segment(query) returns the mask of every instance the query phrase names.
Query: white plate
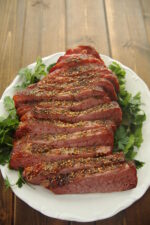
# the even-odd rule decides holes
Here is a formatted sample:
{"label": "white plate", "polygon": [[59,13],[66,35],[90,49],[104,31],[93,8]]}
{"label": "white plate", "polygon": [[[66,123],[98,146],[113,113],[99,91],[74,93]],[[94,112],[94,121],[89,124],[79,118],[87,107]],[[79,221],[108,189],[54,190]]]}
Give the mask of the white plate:
{"label": "white plate", "polygon": [[[76,221],[86,222],[98,220],[107,218],[112,216],[129,206],[143,195],[148,188],[150,184],[150,177],[149,173],[150,169],[150,148],[149,150],[150,142],[150,93],[148,88],[144,82],[130,69],[120,63],[122,67],[126,70],[127,88],[130,92],[134,94],[140,91],[142,96],[143,108],[146,114],[147,119],[143,127],[143,133],[144,141],[138,153],[137,158],[145,162],[144,167],[138,170],[138,182],[137,187],[131,190],[123,192],[109,193],[81,194],[83,195],[56,195],[49,191],[39,186],[35,186],[33,188],[25,184],[22,188],[12,187],[13,192],[21,199],[33,208],[50,217],[67,220]],[[4,115],[5,112],[3,106],[3,102],[4,96],[13,96],[15,91],[14,87],[21,81],[19,76],[17,76],[9,87],[5,91],[0,101],[0,115]],[[12,184],[16,182],[17,178],[17,171],[9,170],[7,166],[0,166],[2,174],[4,178],[7,176]],[[47,66],[50,64],[55,62],[60,56],[64,54],[63,52],[60,52],[42,59]],[[101,55],[107,66],[114,60],[107,56]],[[32,68],[35,66],[35,62],[28,67]]]}

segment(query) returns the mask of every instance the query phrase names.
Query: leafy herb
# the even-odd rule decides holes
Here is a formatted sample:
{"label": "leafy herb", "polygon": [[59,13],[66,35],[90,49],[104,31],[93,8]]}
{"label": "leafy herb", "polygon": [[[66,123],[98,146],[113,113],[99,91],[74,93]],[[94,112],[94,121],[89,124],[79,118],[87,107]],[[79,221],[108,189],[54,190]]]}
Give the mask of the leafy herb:
{"label": "leafy herb", "polygon": [[55,63],[51,64],[47,67],[47,72],[49,73],[51,68],[57,64]]}
{"label": "leafy herb", "polygon": [[38,81],[42,79],[43,76],[47,75],[48,72],[49,74],[50,69],[57,63],[50,64],[47,68],[46,70],[46,66],[43,62],[41,58],[38,58],[34,70],[27,68],[29,67],[23,68],[21,69],[18,74],[23,78],[23,82],[22,84],[17,86],[17,88],[21,88],[21,89],[26,87],[30,85],[31,84],[37,83]]}
{"label": "leafy herb", "polygon": [[144,164],[144,162],[141,162],[137,160],[134,160],[135,164],[137,169],[141,168]]}
{"label": "leafy herb", "polygon": [[18,179],[15,184],[11,184],[7,176],[6,177],[4,181],[4,183],[6,187],[6,189],[7,189],[15,185],[17,185],[20,189],[23,185],[24,184],[26,183],[23,177],[22,176],[23,170],[21,167],[18,171]]}
{"label": "leafy herb", "polygon": [[116,150],[120,150],[124,149],[128,142],[129,137],[128,137],[124,126],[121,125],[116,131],[115,136],[115,148],[117,144],[117,148],[114,149]]}
{"label": "leafy herb", "polygon": [[6,177],[4,180],[4,182],[6,189],[8,189],[13,185],[11,185],[9,180],[7,176]]}
{"label": "leafy herb", "polygon": [[38,58],[36,64],[36,65],[33,71],[31,69],[27,68],[23,68],[19,71],[19,75],[22,76],[23,80],[23,82],[20,86],[16,86],[20,88],[24,88],[30,85],[31,84],[37,83],[37,82],[42,79],[41,78],[47,74],[45,70],[46,69],[46,65],[43,62],[41,58]]}
{"label": "leafy herb", "polygon": [[26,183],[22,175],[23,171],[23,170],[21,167],[18,171],[18,179],[16,183],[16,184],[20,189],[23,185],[24,184]]}
{"label": "leafy herb", "polygon": [[10,117],[12,118],[16,118],[17,117],[16,112],[14,101],[12,100],[13,99],[8,96],[6,96],[4,100],[4,106],[6,110],[9,114]]}
{"label": "leafy herb", "polygon": [[10,154],[10,153],[12,149],[13,135],[17,127],[18,127],[19,121],[17,116],[16,113],[15,105],[14,104],[13,99],[12,99],[8,96],[4,98],[4,106],[8,113],[8,116],[3,118],[1,118],[0,123],[0,164],[3,165],[4,165],[9,162]]}
{"label": "leafy herb", "polygon": [[[126,73],[124,69],[120,67],[119,63],[114,62],[108,67],[117,75],[119,82],[120,86],[120,90],[118,94],[118,101],[122,109],[123,114],[123,118],[121,126],[118,128],[115,134],[115,151],[119,151],[123,150],[125,154],[127,159],[131,160],[134,159],[138,149],[143,141],[142,133],[142,129],[143,123],[146,119],[146,115],[145,114],[141,109],[141,97],[140,93],[138,93],[134,96],[126,90],[125,83],[126,83],[125,78]],[[138,168],[142,167],[144,163],[137,160],[134,160],[137,168]]]}
{"label": "leafy herb", "polygon": [[[8,96],[4,98],[4,106],[8,113],[8,115],[6,118],[2,118],[0,121],[0,164],[2,165],[6,165],[4,164],[9,163],[10,155],[12,149],[13,143],[13,137],[14,133],[18,126],[19,122],[19,120],[17,116],[15,107],[13,99],[12,99]],[[18,179],[16,183],[16,184],[20,189],[25,182],[22,176],[22,169],[19,169],[18,174]],[[11,185],[8,179],[8,177],[6,177],[5,182],[6,188],[8,188],[13,185]]]}

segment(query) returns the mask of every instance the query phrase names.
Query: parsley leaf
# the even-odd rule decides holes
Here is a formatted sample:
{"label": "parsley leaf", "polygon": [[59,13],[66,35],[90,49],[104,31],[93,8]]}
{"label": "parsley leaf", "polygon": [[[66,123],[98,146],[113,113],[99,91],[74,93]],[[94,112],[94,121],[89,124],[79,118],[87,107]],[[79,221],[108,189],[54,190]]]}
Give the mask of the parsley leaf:
{"label": "parsley leaf", "polygon": [[12,151],[13,140],[13,136],[15,131],[18,126],[19,122],[19,120],[17,116],[15,107],[13,99],[12,99],[8,96],[4,98],[4,106],[8,113],[8,116],[3,118],[1,118],[0,123],[0,164],[3,165],[4,165],[9,162],[10,155],[11,149]]}
{"label": "parsley leaf", "polygon": [[[115,133],[115,151],[123,151],[125,155],[128,160],[133,160],[137,153],[138,147],[139,149],[143,141],[142,133],[142,129],[143,123],[146,119],[146,114],[142,111],[141,106],[142,105],[141,100],[141,95],[139,92],[134,96],[126,90],[126,82],[125,78],[126,72],[118,63],[114,62],[108,67],[117,75],[120,87],[120,90],[118,94],[118,101],[123,113],[123,118],[122,123]],[[144,163],[134,159],[136,167],[138,168],[143,167]]]}
{"label": "parsley leaf", "polygon": [[15,185],[17,185],[20,189],[23,185],[24,184],[26,183],[22,176],[23,169],[20,168],[18,172],[18,179],[15,184],[11,184],[7,176],[6,177],[4,180],[4,185],[5,183],[6,189],[7,189]]}
{"label": "parsley leaf", "polygon": [[109,66],[109,70],[110,69],[117,75],[119,82],[120,86],[124,84],[125,82],[125,77],[126,73],[124,69],[122,68],[121,67],[118,63],[114,62],[111,62],[113,63]]}
{"label": "parsley leaf", "polygon": [[12,98],[8,96],[7,95],[4,99],[4,106],[6,110],[9,114],[10,117],[15,118],[16,118],[17,114],[16,116],[16,111],[14,102]]}
{"label": "parsley leaf", "polygon": [[138,169],[142,167],[144,167],[142,166],[146,163],[136,160],[134,160],[137,170]]}
{"label": "parsley leaf", "polygon": [[33,71],[31,69],[27,68],[22,68],[19,72],[18,74],[23,77],[23,83],[19,86],[16,87],[23,88],[24,88],[30,85],[31,84],[37,83],[37,82],[42,79],[41,78],[47,74],[45,70],[46,69],[46,65],[43,62],[41,58],[38,58],[36,64],[36,65]]}
{"label": "parsley leaf", "polygon": [[23,185],[24,184],[26,183],[22,175],[23,171],[23,170],[21,167],[18,171],[18,179],[16,183],[16,184],[20,189]]}
{"label": "parsley leaf", "polygon": [[114,149],[116,150],[120,150],[124,149],[128,142],[129,137],[128,137],[124,126],[120,126],[116,131],[115,136],[115,148],[116,146],[118,147]]}
{"label": "parsley leaf", "polygon": [[[19,120],[16,113],[15,105],[13,99],[7,96],[4,100],[4,106],[8,113],[8,115],[6,118],[2,118],[0,121],[0,164],[2,165],[6,165],[4,164],[9,163],[10,155],[12,149],[13,143],[13,137],[14,133],[18,126],[19,122]],[[22,176],[22,169],[19,169],[18,173],[18,177],[19,177],[16,183],[16,184],[18,187],[22,187],[22,186],[25,182]],[[13,185],[11,185],[8,179],[8,177],[7,176],[4,182],[5,182],[6,188],[8,188]]]}
{"label": "parsley leaf", "polygon": [[48,72],[49,74],[50,69],[57,63],[50,64],[47,68],[46,70],[46,65],[45,65],[40,57],[38,59],[37,57],[36,65],[34,69],[34,70],[27,68],[29,67],[25,68],[22,68],[19,72],[18,74],[23,78],[23,83],[20,85],[16,86],[17,88],[21,88],[21,89],[26,87],[30,85],[31,84],[37,83],[40,80],[46,75],[47,75]]}
{"label": "parsley leaf", "polygon": [[7,176],[6,177],[4,180],[4,182],[6,189],[8,189],[13,185],[11,185],[9,180]]}

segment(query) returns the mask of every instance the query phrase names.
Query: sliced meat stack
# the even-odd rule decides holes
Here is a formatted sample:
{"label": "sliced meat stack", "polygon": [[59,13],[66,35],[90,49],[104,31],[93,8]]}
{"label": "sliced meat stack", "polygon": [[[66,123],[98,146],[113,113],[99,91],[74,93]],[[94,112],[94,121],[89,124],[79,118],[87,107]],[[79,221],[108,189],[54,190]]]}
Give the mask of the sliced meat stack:
{"label": "sliced meat stack", "polygon": [[122,120],[122,112],[120,107],[117,102],[117,94],[119,90],[119,85],[117,77],[108,69],[94,48],[87,46],[80,46],[76,48],[67,50],[66,54],[58,59],[56,65],[52,67],[49,74],[38,83],[30,86],[14,95],[14,100],[18,115],[20,118],[20,123],[15,135],[13,149],[10,161],[10,167],[14,169],[24,168],[23,176],[26,181],[33,184],[42,185],[57,194],[87,193],[100,192],[124,191],[135,187],[137,183],[136,169],[133,162],[127,162],[122,152],[118,153],[113,153],[114,133]]}

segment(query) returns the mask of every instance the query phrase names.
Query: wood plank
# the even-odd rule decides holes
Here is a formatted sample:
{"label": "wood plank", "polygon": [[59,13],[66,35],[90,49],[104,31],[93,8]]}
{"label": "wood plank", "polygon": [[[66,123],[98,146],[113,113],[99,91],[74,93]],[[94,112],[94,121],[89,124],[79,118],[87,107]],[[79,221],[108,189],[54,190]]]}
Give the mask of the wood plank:
{"label": "wood plank", "polygon": [[97,223],[95,222],[84,222],[86,223],[82,222],[70,222],[70,224],[77,225],[95,225]]}
{"label": "wood plank", "polygon": [[150,189],[148,189],[148,190],[144,196],[132,206],[129,207],[125,212],[126,223],[127,225],[129,224],[142,225],[146,225],[150,224],[149,208],[150,202]]}
{"label": "wood plank", "polygon": [[[137,72],[148,85],[150,88],[150,79],[149,75],[150,67],[150,46],[147,37],[140,1],[136,0],[131,0],[133,1],[127,0],[122,1],[112,0],[105,0],[108,25],[109,35],[110,33],[110,43],[112,55],[113,58],[117,59]],[[145,225],[150,223],[149,214],[150,194],[150,190],[148,190],[147,194],[141,199],[120,214],[121,215],[118,220],[118,224],[130,224]],[[101,224],[115,224],[112,220],[108,220]],[[112,218],[114,219],[117,218],[119,214]]]}
{"label": "wood plank", "polygon": [[47,0],[45,1],[28,1],[27,4],[27,10],[25,26],[23,46],[23,53],[21,63],[22,61],[22,66],[28,65],[29,64],[36,60],[38,56],[46,56],[59,51],[64,51],[65,49],[65,12],[64,1],[58,0],[53,0],[49,1]]}
{"label": "wood plank", "polygon": [[[113,0],[105,1],[106,5],[107,18],[110,37],[110,42],[112,53],[112,57],[119,60],[123,63],[131,68],[138,73],[138,74],[147,84],[150,88],[150,80],[149,76],[150,66],[149,59],[150,61],[150,46],[147,37],[145,28],[144,23],[141,7],[139,0],[131,0],[133,1],[128,0],[122,1]],[[132,12],[134,8],[134,13]]]}
{"label": "wood plank", "polygon": [[[26,8],[26,18],[24,32],[23,46],[21,62],[21,66],[23,67],[35,61],[38,56],[44,56],[52,54],[52,53],[65,50],[65,6],[64,1],[60,0],[56,0],[32,1],[28,0]],[[14,217],[14,225],[19,225],[23,223],[23,225],[30,225],[28,224],[37,225],[45,225],[49,224],[62,225],[67,225],[68,222],[55,219],[49,218],[45,216],[33,209],[17,198],[15,196]]]}
{"label": "wood plank", "polygon": [[79,45],[91,45],[95,47],[100,53],[104,54],[109,55],[108,35],[107,34],[107,25],[105,19],[104,7],[103,0],[93,0],[95,1],[87,0],[78,0],[74,1],[68,0],[70,1],[66,1],[66,28],[67,32],[66,41],[67,48],[71,48],[76,46]]}
{"label": "wood plank", "polygon": [[[126,225],[124,214],[124,212],[120,212],[120,213],[114,216],[104,220],[97,221],[96,224],[97,225]],[[133,223],[132,225],[134,225]]]}
{"label": "wood plank", "polygon": [[[0,37],[0,53],[1,57],[0,64],[0,81],[1,79],[0,88],[0,95],[2,94],[4,90],[9,84],[16,75],[17,72],[20,67],[20,63],[19,59],[21,54],[22,44],[22,34],[24,18],[24,14],[25,10],[24,3],[23,1],[16,1],[18,0],[10,1],[11,0],[4,1],[0,0],[0,17],[1,15],[0,26],[1,30]],[[13,195],[11,191],[10,190],[6,190],[2,176],[0,175],[0,224],[3,225],[10,225],[13,220]],[[18,10],[18,8],[21,8],[21,14]]]}
{"label": "wood plank", "polygon": [[150,1],[148,0],[141,0],[142,11],[143,13],[144,21],[146,29],[147,37],[150,44]]}
{"label": "wood plank", "polygon": [[11,191],[12,190],[6,190],[6,187],[5,187],[3,179],[1,173],[0,174],[0,191],[1,189],[0,194],[0,224],[3,225],[10,225],[12,220],[13,220],[13,195]]}
{"label": "wood plank", "polygon": [[54,225],[66,225],[69,223],[66,221],[55,219],[49,218],[33,209],[24,203],[19,199],[17,198],[16,200],[15,209],[14,209],[16,212],[14,220],[14,224],[16,224],[21,225],[19,224],[26,225],[45,225],[49,225],[47,224]]}
{"label": "wood plank", "polygon": [[42,56],[46,56],[57,52],[64,51],[65,51],[66,46],[65,45],[66,33],[65,35],[66,30],[65,11],[65,1],[59,0],[50,0],[52,1],[47,1],[47,5],[48,7],[43,10],[43,21],[42,28],[41,33],[42,31],[41,41],[42,45],[41,46],[41,54]]}
{"label": "wood plank", "polygon": [[1,54],[0,67],[0,76],[1,84],[0,89],[0,93],[1,95],[4,90],[10,83],[15,76],[18,71],[20,67],[20,57],[22,49],[23,29],[24,20],[25,12],[25,5],[24,1],[16,1],[18,0],[12,1],[9,0],[5,1],[0,1],[0,14],[2,19],[0,21],[1,32],[0,37],[0,44],[1,42],[0,49]]}

